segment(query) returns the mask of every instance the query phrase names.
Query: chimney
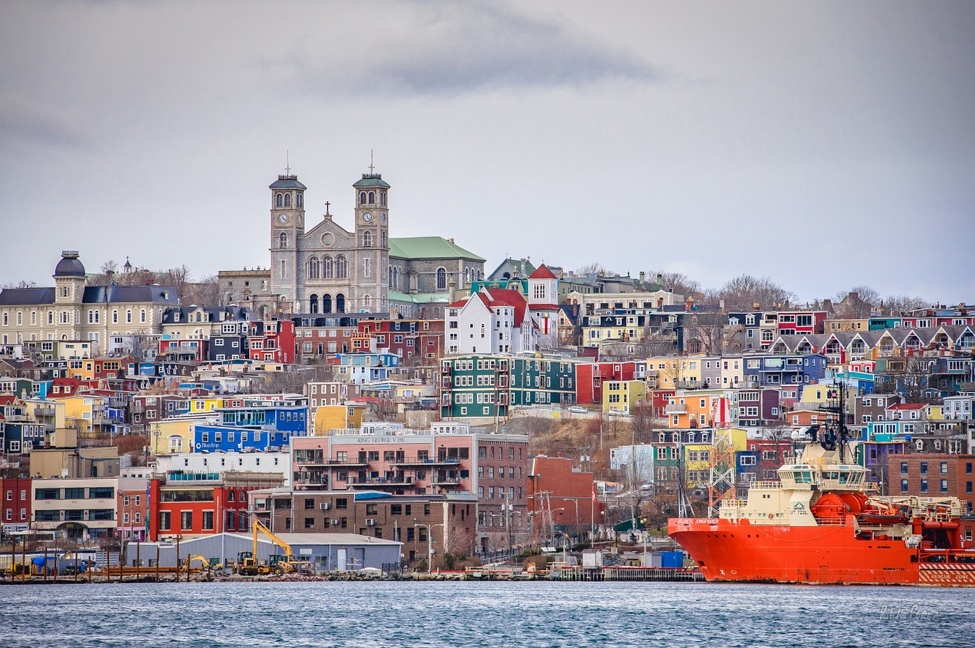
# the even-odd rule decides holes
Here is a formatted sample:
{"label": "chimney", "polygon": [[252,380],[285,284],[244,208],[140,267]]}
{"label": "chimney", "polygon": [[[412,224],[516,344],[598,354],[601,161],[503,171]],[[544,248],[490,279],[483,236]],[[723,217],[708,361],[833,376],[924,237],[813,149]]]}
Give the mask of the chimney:
{"label": "chimney", "polygon": [[646,275],[645,271],[640,271],[639,274],[639,280],[641,283],[645,282],[645,275]]}

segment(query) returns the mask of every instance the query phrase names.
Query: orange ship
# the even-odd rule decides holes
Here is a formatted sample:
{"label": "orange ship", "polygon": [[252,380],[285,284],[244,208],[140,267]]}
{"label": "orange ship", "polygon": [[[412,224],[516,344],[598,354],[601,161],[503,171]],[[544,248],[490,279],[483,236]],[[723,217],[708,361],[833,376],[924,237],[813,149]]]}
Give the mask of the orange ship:
{"label": "orange ship", "polygon": [[814,436],[794,463],[779,468],[779,482],[758,482],[750,487],[746,500],[724,499],[717,518],[679,518],[668,520],[668,533],[692,556],[708,581],[742,581],[790,583],[975,586],[975,551],[963,549],[959,521],[961,507],[958,498],[880,497],[867,492],[865,468],[843,462],[844,456],[855,456],[845,438],[815,441],[815,429],[809,430]]}

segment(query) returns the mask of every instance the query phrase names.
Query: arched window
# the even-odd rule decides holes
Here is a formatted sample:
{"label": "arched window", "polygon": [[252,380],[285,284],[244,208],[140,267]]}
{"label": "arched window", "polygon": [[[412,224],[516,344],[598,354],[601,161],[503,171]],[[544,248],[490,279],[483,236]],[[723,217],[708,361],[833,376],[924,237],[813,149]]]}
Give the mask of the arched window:
{"label": "arched window", "polygon": [[375,192],[371,191],[368,194],[368,202],[370,205],[375,204]]}
{"label": "arched window", "polygon": [[366,204],[367,195],[364,191],[359,193],[359,204],[362,205]]}
{"label": "arched window", "polygon": [[291,195],[289,194],[285,194],[284,197],[284,206],[286,207],[290,207],[291,205]]}
{"label": "arched window", "polygon": [[309,299],[309,309],[312,314],[318,313],[318,299],[317,295],[312,294]]}
{"label": "arched window", "polygon": [[[140,322],[145,324],[147,316],[147,313],[145,309],[141,309],[140,312]],[[96,322],[97,320],[97,313],[96,315]]]}
{"label": "arched window", "polygon": [[363,247],[372,247],[373,240],[372,231],[365,231],[363,234]]}
{"label": "arched window", "polygon": [[335,308],[336,312],[341,313],[345,313],[345,298],[344,294],[340,293],[336,295],[335,304]]}
{"label": "arched window", "polygon": [[322,313],[328,313],[332,312],[332,300],[331,295],[323,294],[322,297]]}
{"label": "arched window", "polygon": [[112,323],[118,323],[119,319],[119,314],[117,310],[113,310],[112,313]]}
{"label": "arched window", "polygon": [[388,247],[388,241],[387,234],[386,230],[382,230],[381,235],[381,247],[385,248]]}
{"label": "arched window", "polygon": [[327,279],[333,278],[334,271],[333,268],[333,262],[332,257],[326,255],[323,259],[323,277]]}
{"label": "arched window", "polygon": [[288,238],[287,233],[281,232],[279,236],[279,249],[286,249],[288,246]]}
{"label": "arched window", "polygon": [[276,207],[282,207],[283,205],[283,196],[281,193],[277,193],[275,203]]}
{"label": "arched window", "polygon": [[381,191],[380,194],[381,205],[386,207],[387,201],[386,203],[387,197],[386,191]]}
{"label": "arched window", "polygon": [[298,193],[296,197],[296,207],[301,208],[303,208],[303,194],[299,193]]}
{"label": "arched window", "polygon": [[437,290],[445,290],[447,287],[447,277],[445,268],[441,267],[437,269],[436,274]]}
{"label": "arched window", "polygon": [[371,309],[372,305],[372,300],[371,295],[367,294],[363,296],[363,308],[367,310]]}
{"label": "arched window", "polygon": [[339,255],[336,259],[336,278],[343,279],[348,277],[348,269],[346,257],[343,255]]}
{"label": "arched window", "polygon": [[308,269],[308,279],[318,279],[320,276],[320,262],[317,257],[313,257],[309,260]]}
{"label": "arched window", "polygon": [[132,311],[127,309],[126,312],[126,323],[132,323]]}

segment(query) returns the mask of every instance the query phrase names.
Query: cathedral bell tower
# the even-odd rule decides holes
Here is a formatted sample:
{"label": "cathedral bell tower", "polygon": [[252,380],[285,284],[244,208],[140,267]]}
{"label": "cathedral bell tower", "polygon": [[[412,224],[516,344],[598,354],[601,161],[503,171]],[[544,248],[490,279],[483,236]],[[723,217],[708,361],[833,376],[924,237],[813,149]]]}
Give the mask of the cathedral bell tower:
{"label": "cathedral bell tower", "polygon": [[361,179],[354,184],[355,200],[356,269],[354,274],[350,272],[356,279],[354,289],[354,309],[360,312],[388,312],[389,239],[388,234],[388,191],[390,187],[370,165],[370,173],[362,175]]}
{"label": "cathedral bell tower", "polygon": [[298,268],[298,239],[304,232],[304,197],[305,185],[298,181],[297,176],[289,174],[279,175],[277,180],[269,186],[271,194],[271,205],[270,214],[271,222],[270,245],[271,258],[270,277],[270,292],[280,296],[276,311],[271,316],[292,312],[297,294]]}

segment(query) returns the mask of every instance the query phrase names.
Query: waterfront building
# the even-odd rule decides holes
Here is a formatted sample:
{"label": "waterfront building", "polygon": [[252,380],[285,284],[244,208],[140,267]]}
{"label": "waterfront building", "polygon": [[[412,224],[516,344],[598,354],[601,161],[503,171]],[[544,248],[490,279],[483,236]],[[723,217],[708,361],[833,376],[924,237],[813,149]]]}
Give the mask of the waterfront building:
{"label": "waterfront building", "polygon": [[118,478],[99,477],[77,478],[36,478],[31,481],[33,520],[32,528],[38,531],[51,531],[66,539],[85,541],[92,538],[106,538],[115,536],[117,525],[116,519]]}
{"label": "waterfront building", "polygon": [[[321,534],[332,537],[356,534],[368,542],[391,541],[402,544],[402,560],[412,566],[433,556],[435,565],[442,566],[444,553],[462,556],[475,552],[477,502],[471,494],[433,495],[396,495],[383,491],[291,491],[284,489],[267,489],[251,493],[251,514],[261,521],[274,533],[291,532],[296,543],[300,545]],[[398,556],[392,563],[398,565],[401,561]],[[360,562],[349,569],[359,569]]]}

